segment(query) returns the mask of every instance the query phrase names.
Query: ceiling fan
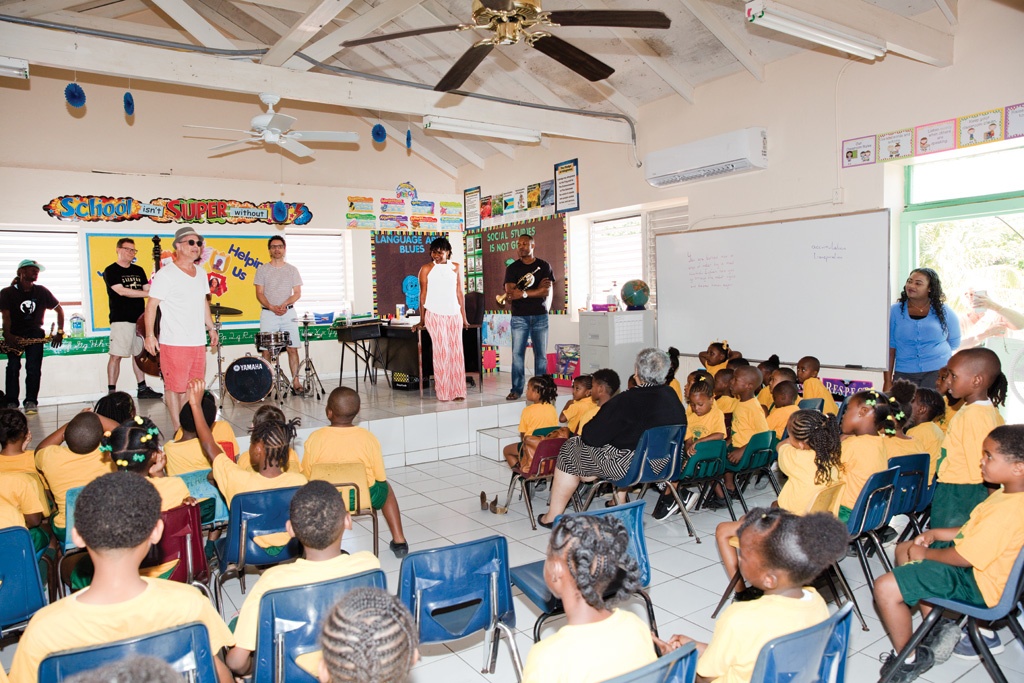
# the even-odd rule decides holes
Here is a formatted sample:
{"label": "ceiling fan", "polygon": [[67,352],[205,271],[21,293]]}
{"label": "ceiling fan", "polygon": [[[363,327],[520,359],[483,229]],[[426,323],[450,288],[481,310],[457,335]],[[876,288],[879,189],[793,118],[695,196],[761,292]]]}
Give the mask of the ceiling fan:
{"label": "ceiling fan", "polygon": [[[547,12],[542,9],[540,0],[473,0],[472,13],[474,23],[428,27],[346,41],[341,44],[346,48],[378,42],[434,33],[469,30],[490,30],[495,35],[481,40],[468,49],[434,87],[435,91],[447,92],[459,88],[498,44],[515,44],[523,40],[529,45],[591,81],[598,81],[609,77],[615,71],[612,67],[543,29],[550,27],[565,26],[589,26],[664,29],[670,28],[670,19],[661,11],[633,10],[572,10]],[[542,29],[530,32],[534,28]]]}
{"label": "ceiling fan", "polygon": [[186,124],[185,127],[203,129],[228,131],[246,134],[250,137],[211,147],[210,151],[226,149],[236,145],[264,143],[274,144],[299,157],[312,157],[315,151],[301,143],[306,142],[334,142],[347,143],[358,142],[360,136],[354,132],[326,131],[292,131],[291,128],[297,119],[291,116],[274,112],[274,106],[281,100],[278,95],[270,93],[260,93],[259,98],[268,108],[266,113],[255,116],[250,120],[251,130],[234,129]]}

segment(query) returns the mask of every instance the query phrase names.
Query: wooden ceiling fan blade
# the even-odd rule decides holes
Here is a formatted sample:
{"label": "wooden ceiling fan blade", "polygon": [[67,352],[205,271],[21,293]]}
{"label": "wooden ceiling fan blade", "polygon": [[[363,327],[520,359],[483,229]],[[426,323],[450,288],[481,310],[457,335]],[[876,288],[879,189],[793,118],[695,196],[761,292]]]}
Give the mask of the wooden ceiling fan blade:
{"label": "wooden ceiling fan blade", "polygon": [[494,44],[487,42],[482,42],[476,44],[467,50],[442,78],[433,89],[439,92],[447,92],[461,87],[471,74],[482,62],[494,48]]}
{"label": "wooden ceiling fan blade", "polygon": [[548,35],[536,38],[532,43],[533,47],[591,81],[597,81],[605,79],[614,73],[614,69],[603,62],[565,41],[555,36]]}
{"label": "wooden ceiling fan blade", "polygon": [[568,10],[549,12],[548,17],[551,23],[563,26],[591,26],[666,29],[670,27],[672,21],[663,12],[642,10]]}
{"label": "wooden ceiling fan blade", "polygon": [[456,24],[414,29],[406,31],[385,34],[346,41],[342,43],[342,47],[352,47],[384,41],[392,40],[421,35],[453,31],[474,27],[462,24]]}
{"label": "wooden ceiling fan blade", "polygon": [[513,0],[480,0],[481,4],[488,9],[499,12],[508,12],[513,10],[514,6]]}

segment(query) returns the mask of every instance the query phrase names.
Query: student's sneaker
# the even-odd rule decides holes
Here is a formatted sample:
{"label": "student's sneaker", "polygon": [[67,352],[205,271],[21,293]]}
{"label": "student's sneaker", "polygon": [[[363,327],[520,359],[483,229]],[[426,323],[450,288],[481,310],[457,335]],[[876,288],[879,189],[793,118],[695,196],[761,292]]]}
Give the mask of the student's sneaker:
{"label": "student's sneaker", "polygon": [[710,510],[718,510],[727,508],[726,498],[711,494],[703,505],[704,508]]}
{"label": "student's sneaker", "polygon": [[[961,632],[961,637],[952,652],[952,655],[965,660],[974,661],[980,660],[980,656],[976,651],[965,626]],[[1004,651],[1005,647],[996,633],[982,629],[978,629],[985,644],[992,654],[998,654]]]}
{"label": "student's sneaker", "polygon": [[652,514],[653,518],[657,520],[662,520],[678,512],[679,506],[674,497],[670,492],[666,491],[659,498]]}
{"label": "student's sneaker", "polygon": [[687,489],[683,498],[684,507],[689,512],[694,511],[698,505],[701,497],[698,491],[691,490]]}
{"label": "student's sneaker", "polygon": [[[931,669],[934,664],[934,657],[928,646],[920,645],[916,649],[916,656],[913,663],[904,663],[891,679],[891,683],[908,683],[916,679],[922,674]],[[880,676],[885,677],[894,667],[898,656],[893,650],[889,653],[883,654],[879,657],[883,664],[880,671]]]}
{"label": "student's sneaker", "polygon": [[163,398],[163,394],[147,386],[143,388],[138,390],[137,397],[139,399],[159,399]]}
{"label": "student's sneaker", "polygon": [[33,401],[26,401],[24,405],[24,411],[25,415],[34,415],[38,413],[38,406],[37,402]]}
{"label": "student's sneaker", "polygon": [[960,627],[955,621],[948,619],[941,619],[924,640],[922,644],[929,648],[933,654],[934,664],[939,665],[945,663],[953,653],[954,649],[960,641],[962,633]]}

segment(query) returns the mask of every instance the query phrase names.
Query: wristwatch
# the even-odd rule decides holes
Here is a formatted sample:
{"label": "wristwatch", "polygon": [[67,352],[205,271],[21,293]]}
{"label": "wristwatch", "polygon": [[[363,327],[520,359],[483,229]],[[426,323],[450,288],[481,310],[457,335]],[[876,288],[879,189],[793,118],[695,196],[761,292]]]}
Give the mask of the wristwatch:
{"label": "wristwatch", "polygon": [[522,298],[528,298],[528,292],[525,290],[523,290],[523,294]]}

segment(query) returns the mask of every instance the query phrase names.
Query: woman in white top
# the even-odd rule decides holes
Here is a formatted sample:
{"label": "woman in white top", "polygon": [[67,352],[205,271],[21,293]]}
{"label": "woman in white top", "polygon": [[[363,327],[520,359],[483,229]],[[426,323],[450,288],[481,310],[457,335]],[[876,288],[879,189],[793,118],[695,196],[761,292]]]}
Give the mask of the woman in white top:
{"label": "woman in white top", "polygon": [[462,336],[461,331],[469,326],[465,311],[461,269],[458,264],[450,261],[452,249],[450,242],[444,236],[431,241],[430,249],[431,262],[421,267],[418,275],[421,292],[421,308],[422,320],[431,337],[433,350],[435,389],[436,397],[442,401],[454,400],[461,401],[465,399],[466,387]]}

